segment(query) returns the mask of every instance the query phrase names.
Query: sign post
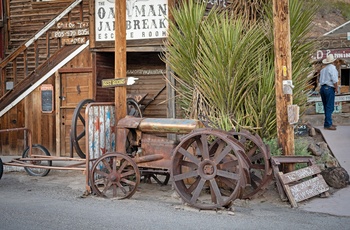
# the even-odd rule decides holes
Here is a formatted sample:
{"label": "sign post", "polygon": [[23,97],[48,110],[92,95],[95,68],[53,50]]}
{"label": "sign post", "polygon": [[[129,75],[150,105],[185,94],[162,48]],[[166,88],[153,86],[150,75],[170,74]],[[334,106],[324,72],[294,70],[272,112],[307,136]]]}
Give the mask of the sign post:
{"label": "sign post", "polygon": [[[126,0],[116,0],[115,3],[115,78],[126,78]],[[115,88],[115,93],[116,125],[119,120],[125,117],[127,113],[126,98],[126,85],[118,87]]]}
{"label": "sign post", "polygon": [[[291,64],[290,29],[289,0],[273,0],[273,12],[274,34],[275,69],[275,80],[276,102],[276,114],[278,144],[282,149],[282,155],[294,155],[294,137],[293,126],[288,121],[288,106],[291,106],[293,101],[292,94],[292,71]],[[293,165],[289,165],[286,171],[292,171],[294,167]],[[290,90],[285,90],[285,88],[290,88]]]}

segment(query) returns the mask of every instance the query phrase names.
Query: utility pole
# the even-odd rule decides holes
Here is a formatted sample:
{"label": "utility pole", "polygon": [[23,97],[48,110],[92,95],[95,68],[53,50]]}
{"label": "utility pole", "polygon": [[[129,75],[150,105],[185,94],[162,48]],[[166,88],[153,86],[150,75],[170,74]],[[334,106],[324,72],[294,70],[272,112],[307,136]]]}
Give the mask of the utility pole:
{"label": "utility pole", "polygon": [[[277,132],[278,140],[278,144],[282,149],[282,155],[294,155],[294,136],[293,127],[288,120],[288,107],[292,105],[293,100],[292,93],[292,72],[290,38],[290,25],[289,4],[289,0],[273,0],[273,13],[274,35],[275,68],[275,80],[276,102]],[[295,166],[291,165],[286,170],[291,172]]]}
{"label": "utility pole", "polygon": [[[126,0],[115,0],[115,78],[126,78]],[[125,117],[127,113],[126,100],[126,85],[115,88],[115,99],[116,119],[116,123],[121,119]]]}

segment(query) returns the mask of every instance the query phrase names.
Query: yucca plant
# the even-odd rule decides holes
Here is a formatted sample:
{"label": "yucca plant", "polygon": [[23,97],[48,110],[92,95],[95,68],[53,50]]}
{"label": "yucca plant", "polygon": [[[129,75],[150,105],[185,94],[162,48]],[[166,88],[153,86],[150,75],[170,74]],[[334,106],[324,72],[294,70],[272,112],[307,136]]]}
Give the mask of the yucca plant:
{"label": "yucca plant", "polygon": [[[204,115],[212,122],[212,126],[226,130],[234,128],[238,131],[242,128],[252,130],[268,139],[276,136],[276,125],[274,77],[274,66],[272,17],[267,17],[259,21],[251,21],[238,17],[233,17],[229,12],[213,9],[206,15],[205,4],[197,4],[192,0],[182,2],[172,10],[174,21],[169,23],[168,39],[165,45],[166,50],[163,59],[173,71],[173,76],[178,83],[174,86],[178,96],[177,100],[185,117],[196,118],[200,115]],[[300,106],[302,111],[306,103],[306,97],[307,75],[311,72],[310,58],[313,44],[304,42],[314,12],[312,8],[301,9],[303,3],[299,0],[291,0],[291,14],[293,82],[295,86],[293,100]],[[266,4],[264,15],[271,16],[272,6]]]}

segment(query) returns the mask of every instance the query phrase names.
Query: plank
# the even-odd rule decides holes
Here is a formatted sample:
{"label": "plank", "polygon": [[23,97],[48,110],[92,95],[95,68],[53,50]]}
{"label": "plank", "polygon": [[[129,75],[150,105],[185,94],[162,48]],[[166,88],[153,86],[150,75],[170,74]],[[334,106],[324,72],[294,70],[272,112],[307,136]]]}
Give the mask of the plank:
{"label": "plank", "polygon": [[303,168],[298,170],[294,171],[281,175],[281,177],[282,183],[287,184],[300,180],[307,177],[313,176],[313,175],[321,173],[321,172],[320,168],[316,165],[311,165],[313,166]]}
{"label": "plank", "polygon": [[305,200],[312,197],[320,194],[329,190],[329,188],[325,181],[322,177],[315,177],[311,179],[303,182],[299,184],[292,186],[290,186],[290,190],[292,194],[295,201],[298,202]]}

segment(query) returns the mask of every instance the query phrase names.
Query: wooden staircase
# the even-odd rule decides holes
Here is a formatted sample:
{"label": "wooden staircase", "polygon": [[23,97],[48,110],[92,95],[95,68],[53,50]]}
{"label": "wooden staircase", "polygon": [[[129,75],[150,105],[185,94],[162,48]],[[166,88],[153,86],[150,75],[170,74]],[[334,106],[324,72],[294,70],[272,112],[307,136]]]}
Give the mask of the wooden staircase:
{"label": "wooden staircase", "polygon": [[[45,25],[31,37],[6,57],[0,64],[0,118],[8,111],[39,86],[60,68],[82,51],[89,45],[89,41],[83,44],[75,45],[68,45],[62,46],[59,37],[54,45],[52,45],[52,38],[50,38],[50,33],[55,29],[58,22],[68,22],[72,17],[71,15],[74,11],[78,16],[79,20],[83,22],[83,11],[82,0],[76,0],[72,2],[54,18]],[[10,82],[13,82],[13,88],[6,92],[6,82]]]}

